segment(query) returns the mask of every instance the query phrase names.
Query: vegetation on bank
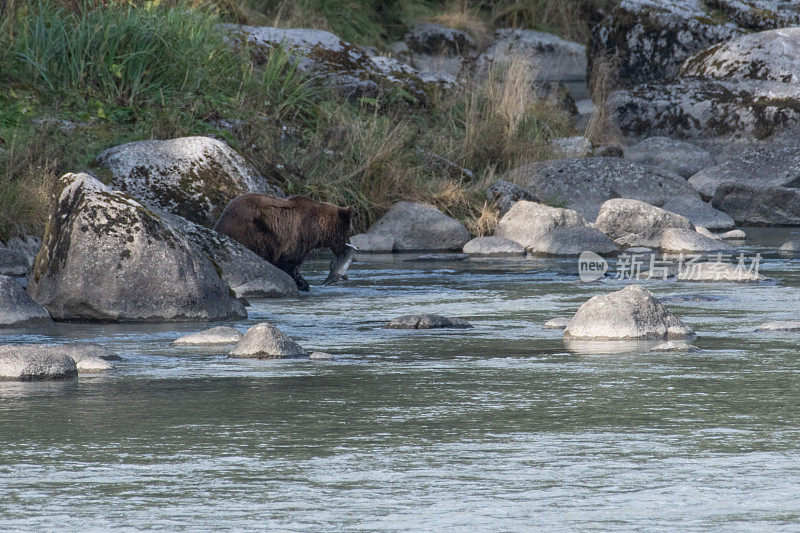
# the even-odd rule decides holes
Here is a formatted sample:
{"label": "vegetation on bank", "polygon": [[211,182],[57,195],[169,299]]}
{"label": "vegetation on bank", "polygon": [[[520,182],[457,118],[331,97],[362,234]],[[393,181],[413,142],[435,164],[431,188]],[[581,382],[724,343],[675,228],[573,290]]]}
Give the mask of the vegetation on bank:
{"label": "vegetation on bank", "polygon": [[[290,193],[304,194],[335,203],[356,205],[359,215],[356,229],[363,230],[399,198],[430,202],[465,222],[475,234],[490,231],[496,217],[483,195],[484,187],[501,172],[520,164],[548,157],[546,133],[570,134],[568,117],[534,97],[530,72],[513,62],[504,69],[447,94],[433,94],[428,108],[412,108],[399,98],[366,99],[356,102],[344,102],[298,73],[288,54],[275,49],[264,64],[255,65],[248,49],[232,50],[216,27],[220,21],[323,27],[359,44],[383,45],[400,36],[414,19],[438,20],[478,33],[495,24],[541,27],[575,37],[585,22],[558,20],[559,6],[588,2],[425,2],[350,0],[175,0],[136,2],[49,0],[7,0],[0,24],[0,173],[0,238],[42,232],[52,182],[62,173],[85,169],[104,148],[135,140],[209,134],[226,140],[263,174]],[[472,181],[431,164],[430,153],[439,154],[475,173]],[[238,119],[238,127],[225,128],[223,119]]]}

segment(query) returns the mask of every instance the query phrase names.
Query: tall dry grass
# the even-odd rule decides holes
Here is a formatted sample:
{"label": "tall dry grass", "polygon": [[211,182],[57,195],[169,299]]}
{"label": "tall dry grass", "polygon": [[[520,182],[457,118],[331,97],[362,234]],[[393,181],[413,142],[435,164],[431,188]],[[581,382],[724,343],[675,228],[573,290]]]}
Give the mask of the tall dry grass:
{"label": "tall dry grass", "polygon": [[623,135],[613,116],[608,113],[607,104],[610,96],[619,86],[618,74],[620,62],[618,56],[602,55],[594,56],[592,67],[592,76],[590,84],[590,91],[596,108],[590,119],[584,134],[595,146],[606,145],[622,145]]}

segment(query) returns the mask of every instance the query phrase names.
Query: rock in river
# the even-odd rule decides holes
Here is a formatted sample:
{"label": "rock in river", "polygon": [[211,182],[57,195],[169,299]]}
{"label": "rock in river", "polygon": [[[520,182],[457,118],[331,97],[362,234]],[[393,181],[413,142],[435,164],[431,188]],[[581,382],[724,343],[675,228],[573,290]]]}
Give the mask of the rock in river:
{"label": "rock in river", "polygon": [[509,239],[493,236],[495,237],[479,237],[468,242],[463,249],[464,253],[471,255],[488,257],[495,256],[522,256],[526,255],[526,250],[522,245]]}
{"label": "rock in river", "polygon": [[187,238],[151,211],[125,194],[112,190],[87,174],[67,174],[59,180],[61,191],[51,211],[42,246],[30,276],[28,290],[33,299],[44,306],[56,320],[124,322],[201,321],[245,317],[246,313],[241,302],[233,297],[231,291],[212,262],[192,245]]}
{"label": "rock in river", "polygon": [[646,289],[637,285],[631,285],[619,291],[593,297],[581,306],[565,328],[564,339],[628,340],[635,339],[643,340],[656,339],[685,339],[694,335],[693,331],[671,313]]}
{"label": "rock in river", "polygon": [[800,321],[775,321],[762,324],[755,331],[800,331]]}
{"label": "rock in river", "polygon": [[52,322],[50,315],[44,308],[31,299],[20,284],[9,277],[5,276],[0,276],[0,326],[15,326],[46,323]]}
{"label": "rock in river", "polygon": [[107,178],[112,187],[130,194],[141,201],[161,208],[196,223],[212,228],[217,219],[229,202],[240,195],[255,192],[284,196],[283,192],[272,186],[237,153],[222,141],[208,137],[195,136],[165,140],[150,140],[133,142],[114,147],[100,154],[95,161],[101,175]]}
{"label": "rock in river", "polygon": [[466,329],[474,327],[470,323],[464,320],[456,318],[450,318],[435,314],[423,314],[419,315],[406,315],[393,320],[385,327],[389,329],[436,329],[447,328]]}
{"label": "rock in river", "polygon": [[402,201],[394,204],[390,210],[373,225],[368,234],[394,237],[393,251],[398,252],[431,251],[460,251],[470,239],[470,235],[467,229],[459,222],[446,215],[432,205]]}
{"label": "rock in river", "polygon": [[655,206],[662,206],[669,199],[683,196],[698,198],[698,194],[680,175],[661,169],[616,158],[594,157],[553,160],[523,166],[509,172],[509,179],[515,182],[527,184],[528,188],[543,202],[560,205],[576,211],[589,221],[594,221],[602,204],[606,201],[615,198],[628,198],[643,201]]}
{"label": "rock in river", "polygon": [[227,326],[220,326],[180,337],[173,342],[173,345],[180,346],[202,346],[226,344],[236,344],[242,339],[243,335],[237,329]]}
{"label": "rock in river", "polygon": [[726,183],[717,187],[712,203],[716,208],[724,211],[728,214],[740,225],[759,226],[800,226],[800,189],[786,187],[758,188],[730,183]]}
{"label": "rock in river", "polygon": [[654,206],[641,201],[629,199],[613,199],[605,202],[601,207],[595,223],[595,227],[613,240],[618,245],[624,247],[647,247],[654,248],[660,245],[664,231],[669,228],[676,228],[693,230],[693,225],[687,218]]}
{"label": "rock in river", "polygon": [[75,361],[65,353],[53,350],[51,346],[43,345],[1,345],[0,350],[0,380],[29,381],[64,379],[75,377],[78,371]]}
{"label": "rock in river", "polygon": [[660,244],[661,251],[672,253],[702,253],[725,252],[731,253],[736,250],[729,245],[717,239],[703,235],[700,233],[691,229],[668,228],[663,232]]}
{"label": "rock in river", "polygon": [[303,357],[307,354],[302,347],[273,325],[263,322],[253,326],[244,334],[242,338],[230,352],[230,357],[237,358],[262,359],[269,359]]}
{"label": "rock in river", "polygon": [[589,226],[584,218],[573,210],[547,206],[533,202],[518,201],[501,220],[495,233],[497,237],[502,237],[517,242],[532,253],[550,255],[578,255],[585,251],[591,251],[597,253],[613,253],[620,251],[615,244],[600,231]]}

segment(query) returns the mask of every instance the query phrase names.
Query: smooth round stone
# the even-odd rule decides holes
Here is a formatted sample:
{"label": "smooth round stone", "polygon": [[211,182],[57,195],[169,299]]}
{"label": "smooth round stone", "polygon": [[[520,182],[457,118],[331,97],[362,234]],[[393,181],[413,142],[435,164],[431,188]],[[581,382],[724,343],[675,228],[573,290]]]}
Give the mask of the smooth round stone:
{"label": "smooth round stone", "polygon": [[786,253],[796,253],[800,252],[800,242],[796,241],[788,241],[779,248],[779,252]]}
{"label": "smooth round stone", "polygon": [[77,363],[85,359],[96,358],[108,361],[120,361],[123,359],[106,347],[96,343],[90,343],[79,342],[59,345],[53,345],[53,346],[74,359]]}
{"label": "smooth round stone", "polygon": [[309,359],[314,360],[334,360],[334,356],[332,354],[325,352],[314,352],[309,355]]}
{"label": "smooth round stone", "polygon": [[17,346],[3,345],[0,349],[0,380],[32,381],[66,379],[75,377],[78,371],[74,360],[66,354],[53,349],[46,345],[21,345]]}
{"label": "smooth round stone", "polygon": [[479,237],[471,240],[463,247],[463,252],[470,255],[490,257],[493,256],[522,256],[526,255],[526,250],[522,245],[512,240],[501,237],[491,236],[493,237]]}
{"label": "smooth round stone", "polygon": [[76,361],[76,366],[79,374],[90,373],[100,373],[110,371],[114,369],[114,366],[109,362],[98,357],[87,357],[80,360],[81,361]]}
{"label": "smooth round stone", "polygon": [[464,320],[456,318],[450,318],[435,314],[423,314],[419,315],[406,315],[393,320],[385,327],[389,329],[437,329],[446,328],[465,329],[474,327],[470,323]]}
{"label": "smooth round stone", "polygon": [[776,321],[772,322],[765,323],[759,326],[755,331],[800,331],[800,321]]}
{"label": "smooth round stone", "polygon": [[565,330],[570,321],[570,318],[562,317],[558,317],[560,318],[556,318],[546,321],[542,327],[544,329]]}
{"label": "smooth round stone", "polygon": [[747,234],[742,230],[737,229],[729,231],[716,235],[717,239],[718,238],[726,240],[747,240]]}
{"label": "smooth round stone", "polygon": [[690,353],[701,351],[696,346],[684,341],[667,341],[669,342],[662,343],[654,347],[651,351],[658,352]]}
{"label": "smooth round stone", "polygon": [[242,339],[243,335],[237,329],[227,326],[220,326],[187,335],[174,340],[173,345],[178,346],[196,346],[215,345],[236,344]]}
{"label": "smooth round stone", "polygon": [[230,353],[230,357],[239,358],[264,359],[303,357],[307,353],[299,345],[276,327],[265,322],[253,326],[246,332]]}

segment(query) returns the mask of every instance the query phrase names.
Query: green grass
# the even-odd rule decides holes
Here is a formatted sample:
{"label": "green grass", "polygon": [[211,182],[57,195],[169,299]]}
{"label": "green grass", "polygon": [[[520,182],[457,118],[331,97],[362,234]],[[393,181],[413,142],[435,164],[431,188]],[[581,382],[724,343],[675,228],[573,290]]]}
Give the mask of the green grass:
{"label": "green grass", "polygon": [[[452,92],[432,96],[427,108],[412,107],[396,94],[357,102],[342,102],[298,72],[289,53],[276,48],[266,57],[228,46],[216,25],[223,20],[250,22],[259,17],[262,24],[323,27],[357,43],[381,43],[401,35],[412,19],[453,20],[467,28],[482,28],[493,11],[472,2],[466,14],[458,12],[461,3],[349,0],[279,2],[271,0],[167,0],[105,5],[83,3],[69,8],[54,0],[10,3],[0,29],[0,139],[0,238],[42,232],[53,181],[64,173],[85,170],[102,150],[129,141],[209,134],[225,139],[260,172],[288,192],[358,208],[357,230],[364,230],[395,202],[404,199],[432,203],[464,222],[478,235],[492,230],[497,213],[485,203],[484,188],[501,173],[517,165],[549,157],[547,131],[558,135],[572,133],[565,116],[533,96],[525,68],[513,64]],[[473,182],[444,173],[423,156],[420,150],[440,154],[475,173]],[[231,132],[214,126],[215,119],[240,119],[243,125]],[[77,125],[70,128],[40,118],[67,120]]]}

